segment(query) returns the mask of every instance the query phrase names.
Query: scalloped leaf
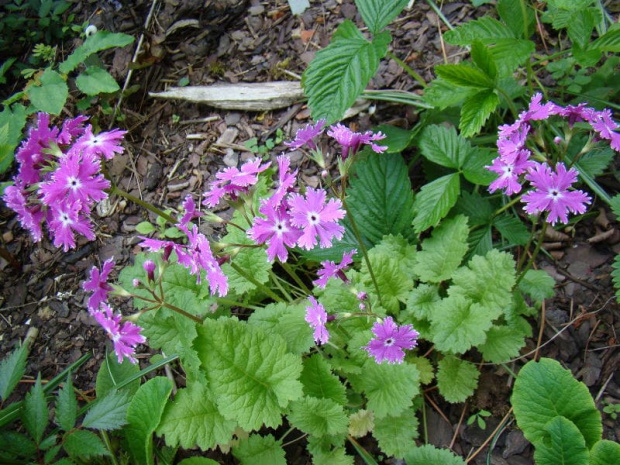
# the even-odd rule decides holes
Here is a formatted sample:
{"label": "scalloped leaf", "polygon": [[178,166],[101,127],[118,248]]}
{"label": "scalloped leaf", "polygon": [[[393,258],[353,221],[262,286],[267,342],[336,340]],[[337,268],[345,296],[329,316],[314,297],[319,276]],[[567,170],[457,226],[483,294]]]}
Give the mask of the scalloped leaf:
{"label": "scalloped leaf", "polygon": [[525,274],[519,283],[518,288],[524,293],[528,295],[537,302],[541,302],[545,299],[552,298],[555,294],[554,288],[556,283],[552,276],[544,270],[534,270],[530,269]]}
{"label": "scalloped leaf", "polygon": [[253,434],[247,438],[239,440],[239,443],[232,450],[233,455],[240,461],[242,465],[286,465],[285,454],[280,441],[278,441],[270,434],[264,436]]}
{"label": "scalloped leaf", "polygon": [[332,373],[330,366],[323,356],[316,354],[303,360],[303,370],[300,379],[303,385],[304,394],[309,397],[329,399],[341,405],[346,405],[347,402],[346,389],[338,377]]}
{"label": "scalloped leaf", "polygon": [[337,29],[330,44],[324,49],[318,52],[304,73],[302,79],[302,84],[305,93],[308,97],[308,105],[311,110],[312,117],[315,121],[323,118],[330,124],[342,119],[345,112],[357,99],[377,71],[380,59],[386,55],[388,45],[391,40],[390,33],[382,32],[376,35],[371,42],[365,39],[354,23],[346,19]]}
{"label": "scalloped leaf", "polygon": [[461,109],[461,115],[459,127],[462,137],[471,137],[477,134],[489,117],[499,105],[500,101],[499,98],[493,89],[484,89],[470,96],[465,100]]}
{"label": "scalloped leaf", "polygon": [[343,406],[330,399],[326,398],[303,397],[302,399],[292,402],[288,416],[289,422],[296,428],[304,432],[313,436],[330,436],[343,435],[347,432],[348,424],[348,418],[343,409]]}
{"label": "scalloped leaf", "polygon": [[267,332],[278,334],[286,341],[289,351],[295,354],[302,354],[306,352],[314,346],[313,331],[309,324],[305,320],[305,312],[306,302],[302,302],[294,305],[283,303],[276,303],[270,304],[252,313],[247,324],[259,326]]}
{"label": "scalloped leaf", "polygon": [[[368,254],[371,267],[380,293],[381,301],[381,305],[389,312],[398,312],[401,302],[405,302],[409,292],[413,286],[413,281],[409,274],[404,272],[401,268],[397,257],[390,255],[371,249]],[[361,279],[368,289],[372,297],[378,297],[366,262],[364,260],[360,271]]]}
{"label": "scalloped leaf", "polygon": [[397,416],[389,416],[375,420],[375,426],[372,432],[373,436],[377,440],[382,451],[387,455],[402,458],[412,449],[416,447],[415,440],[418,436],[418,430],[419,423],[414,411],[412,409],[408,409]]}
{"label": "scalloped leaf", "polygon": [[202,369],[215,396],[218,408],[224,417],[235,421],[246,430],[258,429],[263,425],[275,428],[281,424],[283,412],[290,402],[302,396],[302,386],[299,379],[302,369],[301,359],[289,353],[286,343],[281,336],[267,333],[260,328],[234,319],[221,319],[217,320],[205,320],[204,326],[198,328],[198,336],[193,344],[201,361]]}
{"label": "scalloped leaf", "polygon": [[620,463],[620,444],[609,440],[601,440],[594,444],[590,451],[590,460],[589,465],[606,465],[614,463]]}
{"label": "scalloped leaf", "polygon": [[362,437],[372,431],[374,427],[374,412],[369,410],[361,409],[354,413],[349,416],[349,426],[348,431],[351,436],[356,437]]}
{"label": "scalloped leaf", "polygon": [[77,399],[74,392],[70,375],[69,375],[66,382],[58,392],[57,399],[55,406],[55,412],[56,422],[61,429],[65,431],[70,431],[75,425],[77,417],[77,412],[78,406]]}
{"label": "scalloped leaf", "polygon": [[49,113],[55,115],[59,115],[65,105],[68,95],[69,90],[65,81],[61,75],[48,67],[39,78],[40,85],[32,85],[26,90],[26,94],[37,111]]}
{"label": "scalloped leaf", "polygon": [[448,213],[457,201],[460,190],[460,178],[458,173],[453,173],[441,177],[423,186],[416,197],[414,205],[415,217],[413,221],[414,229],[416,233],[420,233],[428,228],[436,226]]}
{"label": "scalloped leaf", "polygon": [[439,361],[437,375],[436,375],[439,391],[444,398],[449,402],[454,403],[463,402],[473,394],[478,384],[478,380],[480,373],[473,363],[463,360],[453,356],[448,356]]}
{"label": "scalloped leaf", "polygon": [[506,326],[493,326],[487,331],[485,342],[477,347],[483,357],[483,359],[492,363],[503,363],[507,362],[514,357],[518,356],[521,348],[525,346],[525,337],[530,333],[524,331],[519,328]]}
{"label": "scalloped leaf", "polygon": [[428,444],[414,449],[408,452],[405,456],[405,461],[407,465],[428,465],[432,464],[451,465],[467,465],[461,458],[456,456],[450,451],[446,449],[439,449],[432,445]]}

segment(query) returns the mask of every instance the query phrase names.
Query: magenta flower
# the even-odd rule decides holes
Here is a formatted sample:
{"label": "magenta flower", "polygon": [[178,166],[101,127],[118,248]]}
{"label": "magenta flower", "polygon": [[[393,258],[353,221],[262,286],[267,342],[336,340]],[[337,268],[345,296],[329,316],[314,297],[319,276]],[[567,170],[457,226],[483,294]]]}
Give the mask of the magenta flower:
{"label": "magenta flower", "polygon": [[344,272],[353,262],[352,258],[357,252],[354,248],[351,251],[343,253],[343,257],[340,263],[337,265],[332,261],[325,261],[321,262],[321,268],[316,274],[320,277],[312,283],[319,288],[325,288],[329,279],[333,277],[337,277],[347,284],[348,280],[344,273]]}
{"label": "magenta flower", "polygon": [[189,222],[190,222],[195,218],[197,218],[203,215],[203,213],[197,210],[197,207],[194,201],[192,196],[188,194],[182,203],[182,208],[183,206],[184,213],[182,217],[179,222],[181,224],[187,226]]}
{"label": "magenta flower", "polygon": [[520,175],[527,171],[534,163],[529,160],[530,151],[526,150],[520,150],[513,162],[507,162],[501,157],[494,158],[492,165],[485,168],[496,173],[500,176],[490,184],[488,190],[492,193],[499,189],[503,190],[505,194],[510,195],[521,191],[522,186],[519,180]]}
{"label": "magenta flower", "polygon": [[41,224],[45,217],[45,213],[41,208],[40,204],[30,205],[28,198],[28,194],[18,181],[15,185],[6,187],[3,199],[7,206],[16,212],[19,221],[22,226],[30,232],[35,242],[39,242],[42,238],[43,233]]}
{"label": "magenta flower", "polygon": [[560,114],[563,108],[552,102],[548,102],[544,104],[541,104],[542,97],[542,93],[537,93],[532,96],[528,109],[519,115],[519,121],[524,122],[549,119],[548,118],[552,115]]}
{"label": "magenta flower", "polygon": [[311,305],[306,307],[306,312],[305,321],[309,323],[314,330],[314,338],[316,343],[320,345],[328,342],[329,338],[329,333],[326,328],[326,323],[328,320],[328,316],[322,304],[318,303],[316,299],[312,296],[308,296]]}
{"label": "magenta flower", "polygon": [[116,129],[94,135],[90,124],[85,129],[83,135],[76,141],[71,150],[81,152],[87,155],[96,156],[102,156],[107,160],[112,159],[116,153],[121,153],[125,150],[120,144],[127,131]]}
{"label": "magenta flower", "polygon": [[376,363],[381,363],[386,359],[389,364],[402,363],[405,355],[404,350],[409,350],[413,348],[417,345],[418,332],[414,330],[412,325],[407,325],[399,327],[394,323],[392,317],[386,317],[383,322],[376,322],[373,326],[372,331],[375,336],[367,345],[361,348],[368,352],[370,356],[374,357]]}
{"label": "magenta flower", "polygon": [[570,127],[573,127],[574,124],[578,122],[590,122],[594,117],[594,110],[591,108],[586,106],[586,103],[581,103],[575,106],[569,105],[563,108],[559,111],[559,115],[560,115],[567,120]]}
{"label": "magenta flower", "polygon": [[363,133],[355,132],[339,123],[331,126],[327,133],[331,137],[335,139],[342,147],[342,153],[341,157],[344,161],[349,155],[353,156],[358,152],[362,145],[370,145],[372,150],[377,153],[381,153],[387,150],[388,146],[379,146],[373,142],[384,139],[386,137],[383,133],[379,132],[375,134],[370,131]]}
{"label": "magenta flower", "polygon": [[142,328],[128,321],[121,324],[122,317],[120,313],[114,314],[111,309],[107,304],[103,303],[101,305],[102,310],[98,309],[91,313],[100,326],[105,330],[109,337],[113,342],[114,350],[117,356],[119,363],[122,363],[124,357],[128,358],[133,364],[138,363],[134,356],[136,345],[146,342],[146,338],[140,334]]}
{"label": "magenta flower", "polygon": [[224,195],[229,194],[234,198],[240,193],[247,192],[249,187],[258,182],[258,173],[266,170],[271,164],[271,162],[263,164],[260,158],[256,158],[248,161],[242,165],[241,169],[234,167],[229,167],[216,174],[216,181],[210,182],[210,190],[204,193],[205,199],[202,204],[212,208],[216,206]]}
{"label": "magenta flower", "polygon": [[265,218],[257,216],[252,227],[247,232],[248,236],[254,241],[259,244],[268,243],[267,256],[269,261],[274,261],[276,257],[282,262],[286,262],[288,257],[287,247],[291,248],[294,247],[302,232],[291,224],[289,215],[284,208],[277,207],[273,208],[269,202],[259,208],[259,212],[266,216]]}
{"label": "magenta flower", "polygon": [[88,292],[92,292],[92,294],[89,298],[87,306],[91,313],[97,311],[102,303],[107,302],[108,295],[113,289],[111,285],[107,283],[109,273],[110,273],[114,265],[113,257],[105,261],[102,266],[101,271],[95,267],[91,267],[90,279],[82,284],[83,289]]}
{"label": "magenta flower", "polygon": [[559,220],[564,224],[568,223],[568,212],[583,214],[586,210],[586,204],[591,203],[591,198],[581,190],[569,191],[571,185],[577,180],[578,172],[573,168],[567,171],[564,163],[557,163],[555,174],[547,164],[538,164],[526,174],[526,179],[531,183],[534,189],[523,196],[522,201],[526,204],[524,210],[529,214],[538,214],[544,211],[548,212],[547,221],[553,225]]}
{"label": "magenta flower", "polygon": [[292,191],[295,183],[298,171],[290,172],[290,159],[285,156],[277,156],[278,170],[278,184],[276,189],[272,196],[265,202],[265,205],[269,205],[270,208],[275,209],[280,207],[285,196]]}
{"label": "magenta flower", "polygon": [[298,240],[298,246],[310,250],[316,245],[318,235],[321,249],[331,247],[333,238],[340,239],[344,232],[344,228],[338,224],[338,220],[342,219],[345,215],[345,211],[341,209],[343,203],[338,199],[330,199],[326,204],[326,192],[322,189],[318,189],[308,188],[305,199],[302,195],[294,193],[288,196],[288,201],[290,206],[291,224],[301,229],[303,233]]}
{"label": "magenta flower", "polygon": [[19,171],[18,178],[27,184],[34,184],[40,182],[42,174],[41,170],[51,158],[50,154],[46,153],[55,141],[59,131],[56,127],[49,128],[50,115],[46,113],[38,113],[36,124],[30,128],[27,139],[23,142],[14,157],[19,164]]}
{"label": "magenta flower", "polygon": [[298,149],[306,145],[312,150],[316,150],[316,145],[314,142],[314,138],[321,134],[326,123],[326,119],[319,119],[315,125],[309,124],[304,127],[305,128],[298,129],[294,140],[290,142],[284,142],[284,145],[288,146],[292,150]]}
{"label": "magenta flower", "polygon": [[70,202],[66,202],[50,204],[48,212],[48,226],[53,238],[53,244],[57,247],[63,246],[65,252],[76,246],[75,237],[75,233],[81,234],[90,240],[95,240],[95,236],[92,225],[89,219],[82,214],[82,204],[78,201]]}
{"label": "magenta flower", "polygon": [[618,144],[615,142],[620,134],[615,132],[619,125],[612,119],[611,111],[609,109],[605,109],[598,112],[594,112],[593,116],[590,121],[591,126],[601,139],[612,141],[612,149],[619,150],[613,146]]}
{"label": "magenta flower", "polygon": [[58,143],[64,145],[68,145],[72,143],[74,139],[79,137],[84,134],[84,124],[88,119],[88,117],[80,115],[72,119],[68,119],[63,122],[61,131],[57,138]]}
{"label": "magenta flower", "polygon": [[146,270],[148,281],[152,282],[156,279],[155,278],[154,272],[156,268],[156,263],[152,260],[145,260],[143,263],[143,268],[145,272]]}

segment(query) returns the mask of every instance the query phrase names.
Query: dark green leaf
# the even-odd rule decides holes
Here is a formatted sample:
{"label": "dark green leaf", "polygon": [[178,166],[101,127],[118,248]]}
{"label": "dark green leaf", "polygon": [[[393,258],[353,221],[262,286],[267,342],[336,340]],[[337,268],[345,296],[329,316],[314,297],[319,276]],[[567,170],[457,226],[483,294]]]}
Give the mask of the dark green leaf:
{"label": "dark green leaf", "polygon": [[463,104],[461,111],[461,119],[459,128],[463,137],[470,137],[476,135],[480,130],[488,118],[495,110],[499,104],[499,98],[493,89],[485,89],[468,97]]}
{"label": "dark green leaf", "polygon": [[528,229],[521,220],[514,216],[509,214],[505,214],[494,218],[493,225],[508,242],[512,245],[524,245],[528,242],[530,234]]}
{"label": "dark green leaf", "polygon": [[429,228],[437,225],[448,213],[457,201],[460,189],[459,173],[453,173],[437,179],[423,186],[417,195],[414,204],[415,218],[412,223],[417,234]]}
{"label": "dark green leaf", "polygon": [[0,115],[0,173],[4,173],[11,165],[14,159],[14,152],[22,138],[22,130],[26,123],[26,110],[24,106],[20,104],[15,104],[11,107],[5,106]]}
{"label": "dark green leaf", "polygon": [[76,85],[78,89],[87,95],[92,96],[98,95],[102,93],[111,93],[120,90],[118,83],[115,80],[108,72],[101,68],[93,66],[90,66],[76,78]]}
{"label": "dark green leaf", "polygon": [[[0,430],[0,460],[4,459],[8,461],[9,459],[16,460],[19,458],[26,459],[32,458],[36,454],[37,448],[35,443],[29,438],[23,434],[15,431],[4,430]],[[22,460],[16,463],[24,463]]]}
{"label": "dark green leaf", "polygon": [[590,177],[594,178],[602,174],[608,167],[615,156],[615,152],[609,147],[600,148],[592,150],[583,155],[579,160],[579,165],[580,171],[587,173]]}
{"label": "dark green leaf", "polygon": [[451,44],[464,46],[469,45],[476,39],[487,41],[493,41],[497,39],[508,38],[516,38],[512,30],[496,19],[489,16],[484,16],[476,20],[469,21],[462,25],[452,30],[445,33],[444,37],[447,42]]}
{"label": "dark green leaf", "polygon": [[418,141],[419,148],[423,156],[434,163],[449,168],[460,169],[468,154],[471,149],[470,144],[463,138],[458,135],[454,127],[448,127],[437,125],[432,125],[426,127],[422,132]]}
{"label": "dark green leaf", "polygon": [[493,79],[479,69],[467,64],[460,64],[456,65],[450,64],[445,65],[436,65],[435,70],[436,74],[444,80],[455,85],[464,87],[481,88],[488,89],[494,87]]}
{"label": "dark green leaf", "polygon": [[529,5],[525,2],[510,0],[499,0],[497,6],[497,10],[501,18],[506,24],[517,38],[521,38],[526,39],[530,37],[532,33],[535,20],[534,14]]}
{"label": "dark green leaf", "polygon": [[[117,388],[119,384],[133,376],[139,372],[139,366],[124,358],[123,363],[119,364],[116,355],[111,351],[101,365],[97,374],[96,383],[96,393],[98,398],[102,398]],[[140,385],[139,378],[122,389],[131,394],[136,392]]]}
{"label": "dark green leaf", "polygon": [[127,423],[126,414],[129,403],[128,394],[114,391],[109,394],[95,403],[89,410],[83,421],[82,426],[87,428],[105,430],[112,430],[117,429]]}
{"label": "dark green leaf", "polygon": [[585,48],[590,41],[591,36],[598,19],[591,8],[580,10],[573,13],[567,27],[567,32],[572,42],[576,44],[581,48]]}
{"label": "dark green leaf", "polygon": [[394,19],[396,18],[407,4],[409,0],[356,0],[355,3],[365,23],[373,35],[375,35],[390,23]]}
{"label": "dark green leaf", "polygon": [[475,65],[486,74],[493,79],[495,79],[497,75],[497,68],[494,56],[491,52],[488,46],[487,46],[481,41],[476,39],[472,42],[471,49],[471,58]]}
{"label": "dark green leaf", "polygon": [[474,147],[467,153],[467,157],[462,167],[462,172],[464,176],[468,181],[478,185],[487,186],[491,184],[496,179],[497,175],[485,168],[492,164],[492,160],[497,156],[497,151],[481,147]]}
{"label": "dark green leaf", "polygon": [[424,95],[424,101],[440,110],[457,105],[474,92],[474,89],[468,89],[451,83],[438,77],[437,79],[433,80],[426,89]]}
{"label": "dark green leaf", "polygon": [[70,375],[69,374],[67,381],[58,393],[56,405],[56,423],[65,431],[71,430],[75,425],[77,414],[77,410],[78,406],[76,397],[73,388]]}
{"label": "dark green leaf", "polygon": [[381,140],[378,144],[389,147],[384,153],[399,153],[408,147],[410,142],[416,131],[417,130],[408,130],[387,124],[383,124],[372,129],[375,132],[381,132],[385,134],[386,138]]}
{"label": "dark green leaf", "polygon": [[49,421],[49,412],[41,383],[40,373],[34,386],[25,397],[24,410],[22,413],[22,421],[27,431],[34,440],[36,444],[40,444],[46,427]]}
{"label": "dark green leaf", "polygon": [[455,212],[466,215],[469,219],[468,224],[472,226],[490,224],[494,211],[494,207],[488,199],[476,193],[471,193],[463,191],[455,207]]}
{"label": "dark green leaf", "polygon": [[28,347],[24,344],[14,350],[0,362],[0,400],[5,401],[12,392],[24,374],[28,355]]}
{"label": "dark green leaf", "polygon": [[617,29],[607,31],[607,32],[595,40],[591,43],[590,47],[605,52],[609,52],[620,53],[620,28],[615,28]]}
{"label": "dark green leaf", "polygon": [[98,436],[91,432],[86,430],[76,430],[66,435],[64,439],[64,449],[71,457],[83,459],[96,456],[107,455],[111,455],[101,440]]}
{"label": "dark green leaf", "polygon": [[494,58],[500,76],[511,76],[516,69],[527,61],[535,50],[535,43],[530,40],[510,38],[496,39],[491,47],[490,51]]}

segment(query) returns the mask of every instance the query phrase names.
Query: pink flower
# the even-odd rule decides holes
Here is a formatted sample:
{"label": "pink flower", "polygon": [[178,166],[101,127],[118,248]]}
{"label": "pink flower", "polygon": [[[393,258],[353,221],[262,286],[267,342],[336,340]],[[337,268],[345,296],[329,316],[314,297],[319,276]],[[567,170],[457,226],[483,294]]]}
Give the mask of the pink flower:
{"label": "pink flower", "polygon": [[568,191],[572,184],[577,180],[578,172],[573,168],[567,171],[564,163],[557,163],[555,174],[547,164],[538,164],[526,174],[526,179],[531,183],[534,189],[523,196],[522,201],[526,204],[524,210],[529,214],[538,214],[544,211],[548,212],[547,221],[553,225],[559,220],[564,224],[568,223],[568,212],[583,214],[586,210],[586,204],[591,203],[591,198],[580,190]]}
{"label": "pink flower", "polygon": [[278,169],[278,184],[276,189],[272,196],[265,202],[272,208],[279,208],[285,196],[292,191],[295,183],[298,171],[290,172],[290,157],[282,156],[277,157]]}
{"label": "pink flower", "polygon": [[104,262],[101,271],[96,267],[92,267],[89,280],[84,282],[82,286],[85,291],[93,293],[89,298],[87,306],[91,313],[98,310],[101,304],[107,301],[109,293],[113,290],[112,286],[107,283],[108,276],[114,265],[113,257]]}
{"label": "pink flower", "polygon": [[613,132],[618,128],[618,124],[612,119],[611,111],[608,109],[601,110],[603,111],[594,112],[593,116],[590,121],[591,126],[601,139],[609,140],[611,141],[614,136],[618,136],[618,133]]}
{"label": "pink flower", "polygon": [[318,303],[314,297],[310,296],[308,298],[311,305],[306,307],[306,312],[305,321],[309,323],[314,330],[314,338],[316,343],[320,345],[328,342],[329,338],[329,334],[325,325],[328,320],[328,316],[322,304]]}
{"label": "pink flower", "polygon": [[25,229],[29,230],[35,242],[39,242],[41,240],[43,233],[41,224],[45,217],[45,213],[41,208],[40,204],[30,205],[28,198],[28,194],[18,181],[15,185],[7,187],[4,192],[3,199],[7,206],[16,212],[19,222]]}
{"label": "pink flower", "polygon": [[342,160],[344,160],[350,155],[354,155],[358,152],[362,145],[370,145],[373,151],[377,153],[381,153],[387,150],[388,146],[380,146],[374,143],[374,141],[383,140],[386,136],[380,132],[374,134],[370,131],[363,133],[355,132],[339,123],[331,126],[327,133],[331,137],[335,139],[342,147]]}
{"label": "pink flower", "polygon": [[350,251],[343,253],[343,257],[340,264],[336,265],[334,261],[325,261],[321,262],[322,268],[316,274],[320,277],[312,283],[321,288],[325,288],[329,279],[333,277],[338,277],[345,283],[349,282],[344,273],[344,272],[353,261],[352,257],[358,252],[354,249]]}
{"label": "pink flower", "polygon": [[56,140],[59,130],[55,127],[49,128],[50,115],[46,113],[38,113],[35,126],[30,128],[27,139],[23,142],[14,157],[19,164],[19,172],[18,176],[25,184],[34,184],[40,182],[42,174],[41,170],[51,158],[50,154],[45,152]]}
{"label": "pink flower", "polygon": [[125,150],[120,144],[127,131],[116,129],[109,131],[100,133],[96,135],[92,133],[92,126],[88,125],[85,129],[83,135],[76,141],[71,150],[80,151],[87,155],[96,156],[102,155],[107,160],[112,159],[116,153],[121,153]]}
{"label": "pink flower", "polygon": [[184,213],[182,217],[179,222],[181,224],[187,226],[189,222],[190,222],[195,218],[197,218],[203,215],[203,213],[197,210],[196,202],[195,204],[192,196],[188,194],[182,203],[182,208],[183,206]]}
{"label": "pink flower", "polygon": [[542,97],[542,93],[537,93],[532,96],[528,110],[527,110],[519,115],[519,121],[524,122],[539,120],[544,120],[549,118],[549,116],[558,114],[562,111],[562,107],[559,106],[552,102],[548,102],[544,104],[541,104]]}
{"label": "pink flower", "polygon": [[88,117],[80,115],[72,119],[68,119],[64,121],[62,125],[62,129],[57,139],[58,143],[63,145],[67,145],[71,143],[74,139],[80,136],[84,133],[84,128],[83,123],[87,121]]}
{"label": "pink flower", "polygon": [[259,244],[268,243],[267,256],[269,261],[274,261],[276,256],[282,262],[286,262],[288,255],[287,247],[293,248],[303,232],[291,225],[290,217],[284,208],[273,208],[269,202],[259,209],[259,212],[266,216],[265,218],[259,217],[255,218],[254,224],[247,232],[248,236],[254,241]]}
{"label": "pink flower", "polygon": [[485,168],[496,173],[500,176],[489,185],[488,191],[492,193],[499,189],[503,189],[505,194],[510,195],[520,192],[523,187],[519,181],[519,176],[528,170],[534,163],[528,159],[530,152],[527,150],[520,150],[513,162],[507,162],[501,157],[495,158],[491,166]]}
{"label": "pink flower", "polygon": [[389,364],[402,363],[405,355],[404,350],[410,350],[416,346],[419,333],[413,329],[412,325],[407,325],[399,327],[394,323],[392,317],[386,317],[383,322],[376,322],[373,326],[372,331],[375,336],[367,345],[361,348],[368,352],[370,356],[374,357],[376,363],[381,363],[386,359]]}
{"label": "pink flower", "polygon": [[134,356],[136,345],[146,342],[146,338],[140,334],[142,328],[128,321],[121,324],[122,317],[120,313],[114,314],[111,309],[107,304],[103,303],[101,305],[102,310],[98,309],[91,313],[100,326],[105,330],[109,337],[113,342],[114,350],[117,356],[119,363],[122,363],[124,357],[128,358],[132,363],[138,363]]}
{"label": "pink flower", "polygon": [[321,189],[308,188],[305,199],[302,195],[294,193],[288,196],[288,201],[290,206],[291,224],[301,229],[303,233],[298,240],[298,245],[308,250],[312,249],[316,244],[318,235],[321,249],[331,247],[333,238],[340,239],[344,232],[344,228],[338,224],[338,220],[342,219],[345,215],[345,211],[341,209],[342,205],[339,199],[330,199],[326,204],[326,192]]}
{"label": "pink flower", "polygon": [[240,193],[247,192],[249,187],[258,182],[258,173],[266,170],[271,164],[271,162],[263,164],[261,158],[257,158],[248,161],[242,165],[241,169],[234,167],[229,167],[216,174],[216,181],[210,182],[210,190],[204,193],[205,199],[202,204],[212,208],[216,206],[224,195],[229,194],[234,198]]}
{"label": "pink flower", "polygon": [[284,145],[288,146],[292,150],[298,149],[306,145],[312,150],[316,150],[316,145],[313,139],[323,132],[323,128],[326,123],[326,119],[320,119],[315,125],[309,124],[303,128],[299,129],[296,133],[295,139],[290,142],[284,142]]}
{"label": "pink flower", "polygon": [[51,204],[48,213],[48,226],[53,238],[53,242],[54,246],[59,247],[62,245],[65,252],[76,246],[74,233],[81,234],[90,240],[94,240],[95,236],[92,225],[89,219],[82,214],[82,204],[78,201],[71,202],[67,201],[65,202]]}
{"label": "pink flower", "polygon": [[575,106],[569,105],[563,108],[559,111],[559,115],[568,120],[569,127],[572,127],[576,122],[591,121],[594,116],[594,110],[591,108],[586,106],[586,103],[581,103]]}

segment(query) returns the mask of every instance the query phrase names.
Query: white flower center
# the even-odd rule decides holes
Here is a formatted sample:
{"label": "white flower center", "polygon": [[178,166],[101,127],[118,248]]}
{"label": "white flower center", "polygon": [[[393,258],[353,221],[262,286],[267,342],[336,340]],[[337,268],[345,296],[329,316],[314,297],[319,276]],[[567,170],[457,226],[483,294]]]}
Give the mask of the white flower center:
{"label": "white flower center", "polygon": [[307,217],[308,221],[310,225],[318,225],[320,222],[320,217],[319,213],[315,212],[308,212]]}

